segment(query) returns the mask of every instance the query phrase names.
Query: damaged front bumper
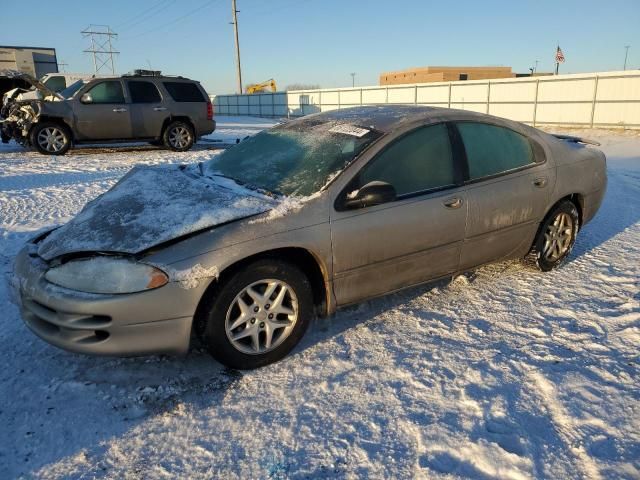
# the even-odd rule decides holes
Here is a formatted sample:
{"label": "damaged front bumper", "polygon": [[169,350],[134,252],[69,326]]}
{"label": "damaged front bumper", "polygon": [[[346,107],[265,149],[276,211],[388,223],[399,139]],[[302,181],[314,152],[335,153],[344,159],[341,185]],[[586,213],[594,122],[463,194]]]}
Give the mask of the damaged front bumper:
{"label": "damaged front bumper", "polygon": [[12,139],[22,145],[29,145],[29,133],[32,127],[38,120],[40,116],[41,106],[39,101],[18,101],[5,99],[4,103],[0,112],[0,136],[3,143],[7,143]]}
{"label": "damaged front bumper", "polygon": [[154,354],[183,354],[188,351],[194,312],[192,306],[197,304],[203,288],[185,289],[176,282],[171,282],[163,287],[138,293],[109,295],[84,293],[63,288],[50,283],[44,277],[49,265],[35,253],[35,245],[30,243],[18,254],[15,265],[15,277],[10,281],[25,324],[37,335],[49,343],[69,351],[88,354],[131,356]]}

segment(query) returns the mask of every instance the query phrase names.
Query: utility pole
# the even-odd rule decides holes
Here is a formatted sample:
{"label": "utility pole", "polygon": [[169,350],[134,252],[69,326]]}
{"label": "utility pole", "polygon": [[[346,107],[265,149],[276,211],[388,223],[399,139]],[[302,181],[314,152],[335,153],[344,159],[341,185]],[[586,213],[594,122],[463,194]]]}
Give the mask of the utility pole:
{"label": "utility pole", "polygon": [[69,65],[63,61],[59,61],[57,65],[58,65],[58,69],[59,67],[63,73],[66,72],[66,67]]}
{"label": "utility pole", "polygon": [[232,0],[232,14],[233,22],[231,22],[234,26],[235,44],[236,54],[237,74],[238,88],[237,86],[238,94],[242,94],[242,84],[241,67],[240,56],[239,41],[238,30],[237,13],[239,12],[236,7],[236,0]]}
{"label": "utility pole", "polygon": [[536,73],[537,71],[539,60],[535,60],[534,72],[532,73]]}
{"label": "utility pole", "polygon": [[357,73],[354,72],[350,73],[350,74],[352,78],[352,87],[355,87],[355,78],[356,74]]}
{"label": "utility pole", "polygon": [[626,70],[627,64],[628,53],[630,46],[631,45],[626,45],[625,48],[625,57],[623,70]]}
{"label": "utility pole", "polygon": [[115,66],[113,56],[121,52],[113,50],[112,43],[112,39],[118,35],[112,31],[108,25],[96,25],[92,24],[80,33],[85,37],[90,37],[91,41],[91,47],[83,51],[92,54],[94,66],[94,73],[98,74],[102,68],[109,68],[115,76]]}

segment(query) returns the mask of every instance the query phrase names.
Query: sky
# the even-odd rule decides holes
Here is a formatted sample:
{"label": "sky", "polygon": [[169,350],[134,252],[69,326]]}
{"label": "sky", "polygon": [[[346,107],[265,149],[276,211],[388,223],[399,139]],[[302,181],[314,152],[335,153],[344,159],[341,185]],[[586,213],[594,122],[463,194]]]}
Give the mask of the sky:
{"label": "sky", "polygon": [[[429,65],[452,66],[511,66],[515,72],[528,72],[538,59],[538,71],[553,71],[556,45],[560,45],[566,58],[559,70],[564,73],[622,70],[626,45],[630,45],[627,68],[640,69],[640,0],[458,0],[454,1],[410,0],[269,0],[237,0],[243,84],[275,78],[280,90],[291,84],[309,84],[327,87],[350,87],[354,71],[356,86],[377,85],[380,72]],[[91,24],[107,24],[118,35],[114,43],[117,73],[124,73],[135,68],[151,68],[167,74],[183,75],[200,81],[211,94],[234,93],[237,87],[233,27],[231,23],[231,0],[134,0],[84,1],[70,0],[57,4],[50,1],[30,0],[27,26],[20,16],[4,14],[0,20],[0,45],[42,46],[56,48],[59,62],[67,62],[66,71],[94,73],[91,55],[83,52],[91,43],[79,33]],[[0,0],[0,7],[4,13],[17,7],[14,1]]]}

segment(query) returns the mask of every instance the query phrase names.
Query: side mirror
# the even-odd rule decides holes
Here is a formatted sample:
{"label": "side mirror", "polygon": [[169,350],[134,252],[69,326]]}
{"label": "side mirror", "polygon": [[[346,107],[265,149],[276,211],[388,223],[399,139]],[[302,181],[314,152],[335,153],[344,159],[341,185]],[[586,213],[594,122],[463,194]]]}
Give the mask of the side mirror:
{"label": "side mirror", "polygon": [[350,209],[362,208],[390,202],[396,200],[396,192],[394,187],[388,183],[380,181],[372,181],[363,186],[350,199],[348,195],[343,204],[345,208]]}
{"label": "side mirror", "polygon": [[92,97],[90,93],[84,93],[81,97],[80,99],[81,103],[88,104],[88,103],[92,103],[93,101]]}

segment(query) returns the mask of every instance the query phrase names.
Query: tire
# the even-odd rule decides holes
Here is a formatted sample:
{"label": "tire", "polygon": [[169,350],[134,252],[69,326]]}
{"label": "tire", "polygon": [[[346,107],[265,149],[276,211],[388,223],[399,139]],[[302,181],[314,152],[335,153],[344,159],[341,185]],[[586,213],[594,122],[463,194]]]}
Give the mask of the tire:
{"label": "tire", "polygon": [[[248,265],[236,272],[219,288],[204,310],[203,323],[200,328],[201,339],[213,357],[223,364],[231,368],[242,370],[258,368],[275,362],[286,356],[299,342],[307,329],[314,312],[311,284],[305,274],[296,266],[287,262],[270,259],[263,259]],[[266,342],[271,333],[271,346]],[[251,287],[252,297],[247,291]]]}
{"label": "tire", "polygon": [[165,146],[167,148],[174,151],[182,152],[191,149],[195,141],[195,134],[192,126],[186,122],[182,121],[173,121],[164,130],[162,138],[162,142]]}
{"label": "tire", "polygon": [[555,206],[546,216],[540,227],[532,248],[528,256],[541,271],[546,272],[554,269],[561,265],[569,255],[574,245],[579,229],[579,217],[577,208],[574,203],[568,200],[564,200]]}
{"label": "tire", "polygon": [[38,152],[44,155],[63,155],[71,148],[72,142],[72,137],[69,128],[62,124],[56,122],[46,121],[41,123],[37,123],[32,129],[30,135],[30,143]]}

